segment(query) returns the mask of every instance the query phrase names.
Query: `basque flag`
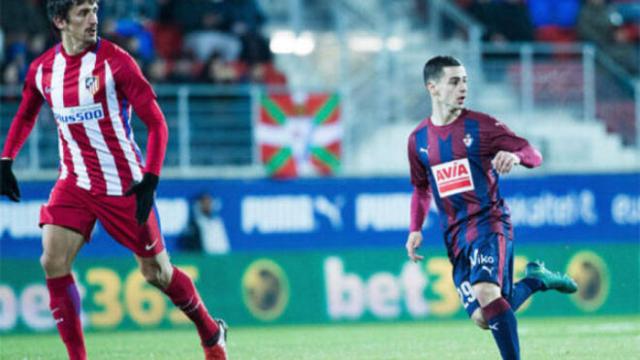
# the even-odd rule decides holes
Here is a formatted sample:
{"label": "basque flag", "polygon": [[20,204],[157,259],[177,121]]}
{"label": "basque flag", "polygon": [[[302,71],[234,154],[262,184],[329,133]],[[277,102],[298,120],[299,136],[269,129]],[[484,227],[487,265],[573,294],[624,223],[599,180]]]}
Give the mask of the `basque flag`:
{"label": "basque flag", "polygon": [[343,133],[340,117],[340,103],[339,96],[334,93],[282,94],[262,94],[260,104],[260,114],[258,122],[255,128],[255,136],[256,142],[259,146],[261,160],[270,176],[282,178],[316,174],[325,175],[330,175],[340,171],[341,145]]}

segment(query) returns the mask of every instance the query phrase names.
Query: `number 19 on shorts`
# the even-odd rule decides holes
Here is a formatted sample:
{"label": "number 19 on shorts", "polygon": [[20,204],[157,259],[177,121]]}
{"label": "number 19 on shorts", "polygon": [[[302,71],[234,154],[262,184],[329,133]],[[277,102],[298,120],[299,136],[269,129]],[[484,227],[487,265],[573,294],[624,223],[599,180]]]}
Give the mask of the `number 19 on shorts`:
{"label": "number 19 on shorts", "polygon": [[476,299],[469,281],[465,281],[460,284],[460,286],[456,288],[457,291],[461,301],[465,309],[467,308],[469,304],[473,303]]}

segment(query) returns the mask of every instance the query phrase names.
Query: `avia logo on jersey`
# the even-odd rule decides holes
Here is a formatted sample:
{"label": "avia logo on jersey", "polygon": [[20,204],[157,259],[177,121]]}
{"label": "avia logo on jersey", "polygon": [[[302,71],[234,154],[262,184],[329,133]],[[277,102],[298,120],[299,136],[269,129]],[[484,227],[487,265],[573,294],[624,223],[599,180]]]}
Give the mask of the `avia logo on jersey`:
{"label": "avia logo on jersey", "polygon": [[[494,264],[495,260],[494,260],[493,256],[485,256],[479,253],[478,249],[475,249],[472,256],[469,257],[472,267],[473,267],[477,265]],[[486,270],[490,273],[492,273],[490,269]]]}
{"label": "avia logo on jersey", "polygon": [[87,121],[96,121],[104,118],[104,112],[101,104],[91,104],[87,105],[74,107],[57,108],[53,110],[54,117],[57,122],[68,124],[72,124]]}
{"label": "avia logo on jersey", "polygon": [[463,158],[433,166],[430,168],[437,184],[438,191],[441,198],[472,190],[474,190],[474,186],[469,162],[467,158]]}

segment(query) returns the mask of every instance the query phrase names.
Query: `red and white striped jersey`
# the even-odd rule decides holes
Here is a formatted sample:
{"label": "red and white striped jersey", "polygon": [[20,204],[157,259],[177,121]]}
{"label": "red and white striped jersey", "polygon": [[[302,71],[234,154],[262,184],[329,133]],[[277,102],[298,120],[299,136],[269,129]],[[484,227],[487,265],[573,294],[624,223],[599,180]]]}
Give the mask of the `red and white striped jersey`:
{"label": "red and white striped jersey", "polygon": [[71,56],[65,53],[63,46],[59,44],[48,50],[31,64],[25,81],[22,103],[26,102],[27,114],[39,110],[43,100],[49,104],[57,124],[59,140],[60,171],[59,178],[74,181],[77,186],[95,194],[122,195],[131,182],[141,180],[144,166],[141,153],[135,141],[130,124],[132,105],[137,108],[156,98],[155,93],[130,55],[113,43],[99,38],[97,43],[79,54]]}

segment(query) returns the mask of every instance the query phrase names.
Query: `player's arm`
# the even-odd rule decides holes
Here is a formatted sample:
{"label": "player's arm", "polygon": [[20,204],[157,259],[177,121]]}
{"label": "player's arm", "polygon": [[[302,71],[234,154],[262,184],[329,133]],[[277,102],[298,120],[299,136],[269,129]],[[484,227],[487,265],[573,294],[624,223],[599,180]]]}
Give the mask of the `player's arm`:
{"label": "player's arm", "polygon": [[153,205],[154,197],[166,151],[168,139],[168,131],[165,119],[156,100],[156,96],[151,86],[142,74],[140,69],[135,62],[128,54],[121,52],[117,58],[119,62],[119,71],[114,74],[117,84],[131,103],[135,112],[146,126],[148,131],[146,159],[143,178],[141,182],[133,184],[124,194],[128,196],[136,194],[136,217],[139,224],[144,224],[147,220]]}
{"label": "player's arm", "polygon": [[414,185],[414,189],[411,200],[410,230],[406,244],[407,254],[412,261],[418,261],[423,259],[423,256],[417,253],[417,249],[421,246],[423,239],[421,228],[428,213],[431,201],[431,189],[419,187]]}
{"label": "player's arm", "polygon": [[43,102],[43,98],[37,89],[35,82],[35,72],[36,64],[32,63],[27,74],[23,88],[21,101],[17,112],[13,120],[6,138],[3,150],[0,159],[0,195],[5,195],[13,201],[18,202],[20,199],[20,193],[18,183],[12,170],[13,159],[15,158],[26,141],[34,126],[40,109]]}
{"label": "player's arm", "polygon": [[425,167],[420,160],[416,150],[415,135],[412,134],[409,140],[408,149],[408,155],[410,167],[411,181],[413,185],[414,189],[411,200],[410,219],[410,226],[408,238],[405,246],[406,248],[408,257],[413,261],[423,260],[423,256],[418,254],[417,250],[420,246],[423,240],[421,230],[425,219],[428,214],[432,197]]}
{"label": "player's arm", "polygon": [[540,166],[542,162],[542,156],[539,151],[532,146],[526,139],[518,136],[505,125],[505,124],[492,119],[494,123],[490,131],[492,151],[495,155],[492,161],[494,167],[498,173],[503,174],[509,173],[515,165],[521,165],[528,168],[532,168]]}
{"label": "player's arm", "polygon": [[163,114],[156,100],[153,99],[141,105],[134,106],[134,110],[147,128],[148,133],[147,138],[147,158],[144,170],[144,174],[152,174],[159,177],[164,159],[168,140],[168,128]]}
{"label": "player's arm", "polygon": [[159,181],[159,176],[165,154],[168,137],[168,131],[164,117],[155,98],[141,105],[133,106],[136,113],[147,127],[148,131],[147,148],[147,160],[142,181],[134,184],[126,191],[125,196],[136,195],[136,218],[139,224],[144,224],[147,220],[151,211],[153,204],[155,192]]}

